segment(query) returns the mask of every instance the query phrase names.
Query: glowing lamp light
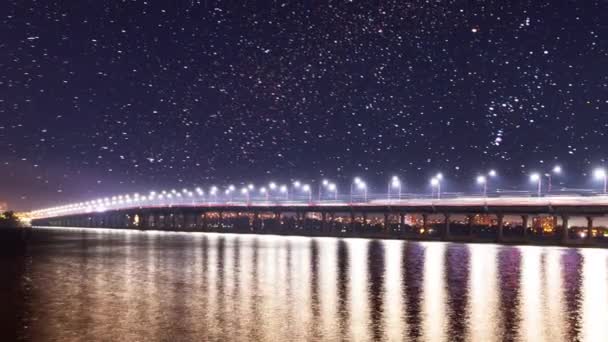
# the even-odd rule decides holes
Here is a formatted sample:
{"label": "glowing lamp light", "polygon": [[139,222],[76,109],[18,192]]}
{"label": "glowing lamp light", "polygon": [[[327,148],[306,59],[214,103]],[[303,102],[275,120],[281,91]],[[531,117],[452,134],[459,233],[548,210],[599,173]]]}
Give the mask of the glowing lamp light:
{"label": "glowing lamp light", "polygon": [[530,181],[535,182],[539,181],[540,179],[540,174],[536,173],[534,173],[530,175]]}
{"label": "glowing lamp light", "polygon": [[606,176],[606,170],[602,168],[598,168],[594,170],[593,174],[595,179],[599,180],[603,180]]}
{"label": "glowing lamp light", "polygon": [[487,181],[486,177],[484,176],[478,176],[476,180],[478,184],[485,184]]}

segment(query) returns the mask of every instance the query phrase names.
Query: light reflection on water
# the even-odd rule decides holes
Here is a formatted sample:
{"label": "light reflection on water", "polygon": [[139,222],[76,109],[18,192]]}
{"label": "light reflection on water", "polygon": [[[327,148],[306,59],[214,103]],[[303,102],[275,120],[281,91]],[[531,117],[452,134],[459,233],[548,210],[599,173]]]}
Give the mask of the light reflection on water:
{"label": "light reflection on water", "polygon": [[228,340],[232,341],[343,340],[499,341],[503,340],[554,341],[605,341],[608,336],[608,251],[596,249],[581,250],[549,247],[524,247],[470,244],[240,235],[134,232],[103,230],[67,230],[45,229],[36,231],[30,244],[28,265],[23,276],[32,280],[28,298],[25,335],[35,340]]}

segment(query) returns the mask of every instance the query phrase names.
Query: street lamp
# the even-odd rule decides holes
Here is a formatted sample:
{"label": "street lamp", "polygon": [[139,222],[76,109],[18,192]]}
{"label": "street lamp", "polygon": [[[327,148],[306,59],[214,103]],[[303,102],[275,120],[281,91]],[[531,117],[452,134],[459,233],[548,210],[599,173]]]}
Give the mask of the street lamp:
{"label": "street lamp", "polygon": [[534,173],[530,175],[530,181],[533,182],[537,182],[537,194],[539,198],[541,195],[542,178],[538,173]]}
{"label": "street lamp", "polygon": [[322,188],[326,188],[329,184],[329,181],[327,179],[323,179],[322,182],[319,183],[318,194],[318,200],[321,201],[322,197]]}
{"label": "street lamp", "polygon": [[391,180],[388,185],[387,198],[390,202],[391,196],[391,188],[393,188],[397,189],[398,193],[397,199],[400,200],[401,196],[401,183],[400,179],[396,176],[392,176]]}
{"label": "street lamp", "polygon": [[216,186],[212,186],[210,189],[210,195],[208,199],[209,199],[210,202],[211,198],[211,197],[215,197],[215,198],[217,202],[217,196],[218,188]]}
{"label": "street lamp", "polygon": [[241,193],[246,196],[246,202],[248,206],[250,203],[250,196],[248,188],[245,187],[241,189]]}
{"label": "street lamp", "polygon": [[229,200],[231,203],[233,199],[233,195],[232,195],[235,190],[235,186],[233,185],[229,185],[228,189],[226,190],[226,194],[229,195]]}
{"label": "street lamp", "polygon": [[337,200],[337,195],[338,197],[337,189],[337,185],[334,183],[330,183],[328,186],[329,191],[333,192],[334,194],[334,200],[338,201]]}
{"label": "street lamp", "polygon": [[280,189],[278,190],[282,193],[285,194],[285,200],[288,201],[289,199],[289,193],[287,185],[281,185]]}
{"label": "street lamp", "polygon": [[310,185],[306,184],[302,185],[302,191],[305,191],[303,192],[308,193],[308,200],[309,204],[312,203],[312,194]]}
{"label": "street lamp", "polygon": [[354,186],[355,186],[359,187],[363,182],[360,177],[355,177],[350,185],[350,200],[351,204],[353,202],[353,198]]}
{"label": "street lamp", "polygon": [[364,195],[364,202],[367,202],[367,186],[365,182],[361,181],[357,184],[357,189],[363,191]]}
{"label": "street lamp", "polygon": [[437,198],[440,199],[441,197],[441,179],[437,177],[433,177],[430,181],[430,184],[434,191],[434,188],[437,188]]}
{"label": "street lamp", "polygon": [[260,193],[265,196],[265,200],[268,201],[269,199],[269,194],[267,189],[265,188],[267,187],[261,187],[260,189]]}
{"label": "street lamp", "polygon": [[493,169],[492,169],[488,172],[488,176],[492,177],[496,177],[497,176],[497,172]]}
{"label": "street lamp", "polygon": [[606,194],[607,192],[607,173],[605,169],[601,168],[598,168],[594,170],[594,178],[598,180],[602,180],[603,182],[603,193]]}
{"label": "street lamp", "polygon": [[547,192],[551,192],[552,188],[552,174],[558,175],[562,173],[562,169],[561,166],[557,165],[550,171],[552,172],[545,173],[545,175],[548,179]]}
{"label": "street lamp", "polygon": [[483,196],[486,197],[487,195],[487,180],[485,176],[481,175],[476,178],[477,184],[481,185],[482,187]]}

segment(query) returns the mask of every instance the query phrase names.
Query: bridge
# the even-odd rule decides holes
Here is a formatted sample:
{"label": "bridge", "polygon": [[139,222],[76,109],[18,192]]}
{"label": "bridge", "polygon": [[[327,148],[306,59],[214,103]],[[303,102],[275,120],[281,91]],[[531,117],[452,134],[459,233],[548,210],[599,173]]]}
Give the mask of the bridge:
{"label": "bridge", "polygon": [[363,201],[332,200],[312,201],[311,197],[298,200],[218,201],[199,201],[188,195],[181,200],[169,201],[134,195],[113,200],[100,200],[69,205],[31,212],[33,226],[78,227],[232,233],[270,234],[319,236],[385,238],[457,241],[489,241],[505,243],[539,243],[569,245],[608,245],[608,196],[581,196],[575,195],[532,197],[509,196],[505,197],[466,196],[445,198],[367,199]]}

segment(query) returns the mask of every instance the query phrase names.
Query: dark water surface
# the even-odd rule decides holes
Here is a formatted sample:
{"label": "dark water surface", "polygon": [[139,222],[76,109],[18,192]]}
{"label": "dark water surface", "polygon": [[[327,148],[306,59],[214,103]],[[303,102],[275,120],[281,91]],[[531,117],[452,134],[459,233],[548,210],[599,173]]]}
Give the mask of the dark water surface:
{"label": "dark water surface", "polygon": [[303,340],[354,341],[387,340],[454,341],[608,341],[608,250],[549,247],[526,247],[428,242],[383,241],[379,240],[121,231],[113,230],[35,229],[24,252],[0,254],[4,277],[1,289],[3,333],[9,334],[12,326],[18,338],[39,341],[185,341],[299,341]]}

